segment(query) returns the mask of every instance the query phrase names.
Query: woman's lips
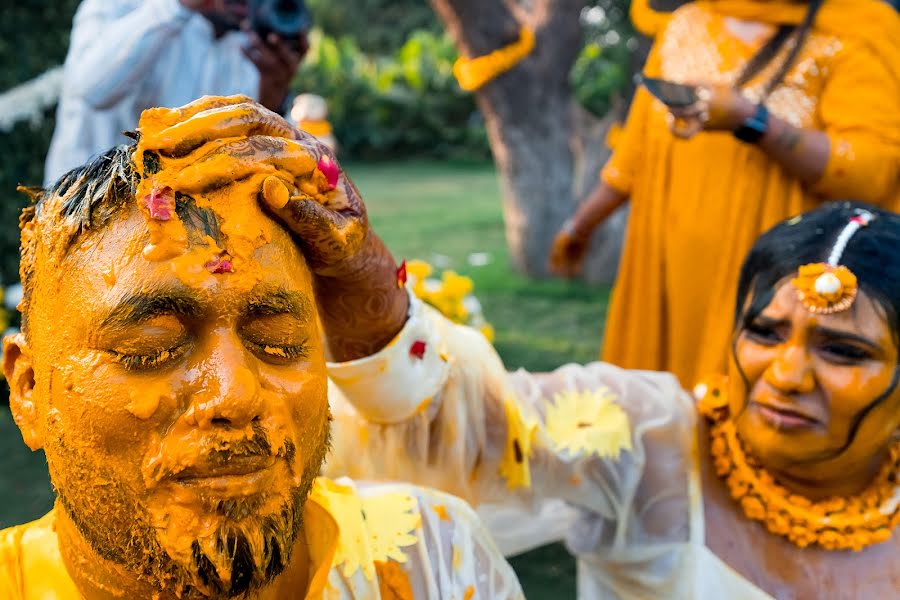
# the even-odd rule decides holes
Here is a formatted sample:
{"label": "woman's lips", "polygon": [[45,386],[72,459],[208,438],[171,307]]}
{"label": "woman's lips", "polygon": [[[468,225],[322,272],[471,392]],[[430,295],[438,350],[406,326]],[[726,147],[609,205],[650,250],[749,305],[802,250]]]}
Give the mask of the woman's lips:
{"label": "woman's lips", "polygon": [[767,400],[765,401],[754,401],[751,406],[756,409],[761,418],[774,427],[781,430],[786,430],[807,429],[817,427],[821,425],[821,421],[804,412]]}

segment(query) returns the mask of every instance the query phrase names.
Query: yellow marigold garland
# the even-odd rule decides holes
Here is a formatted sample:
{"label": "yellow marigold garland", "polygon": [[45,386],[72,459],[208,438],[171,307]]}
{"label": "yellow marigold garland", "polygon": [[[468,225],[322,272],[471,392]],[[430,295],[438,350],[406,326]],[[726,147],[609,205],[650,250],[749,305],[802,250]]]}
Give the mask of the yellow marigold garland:
{"label": "yellow marigold garland", "polygon": [[532,52],[535,45],[535,33],[527,27],[522,27],[517,41],[480,57],[470,58],[459,57],[454,64],[453,72],[461,88],[468,91],[475,91],[501,74],[511,69]]}
{"label": "yellow marigold garland", "polygon": [[698,399],[698,410],[711,421],[710,449],[716,474],[725,481],[731,495],[749,519],[762,522],[769,532],[786,538],[801,548],[815,544],[827,550],[861,550],[867,546],[889,540],[895,527],[900,526],[900,485],[897,480],[900,469],[900,442],[891,447],[889,457],[869,487],[858,495],[848,498],[834,497],[815,502],[791,492],[778,484],[770,474],[750,455],[746,454],[726,408],[724,389],[721,379],[714,384],[698,386],[703,395]]}

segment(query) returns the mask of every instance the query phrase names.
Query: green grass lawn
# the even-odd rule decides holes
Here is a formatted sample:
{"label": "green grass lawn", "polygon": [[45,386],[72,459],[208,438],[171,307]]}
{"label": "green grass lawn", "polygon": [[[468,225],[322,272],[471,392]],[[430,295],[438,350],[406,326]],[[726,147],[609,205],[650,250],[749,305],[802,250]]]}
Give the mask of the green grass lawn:
{"label": "green grass lawn", "polygon": [[[348,166],[369,207],[371,223],[399,259],[418,258],[441,264],[472,277],[486,316],[496,329],[495,346],[509,369],[549,370],[567,362],[588,362],[597,357],[609,290],[564,281],[533,281],[510,272],[505,245],[499,189],[493,165],[416,162],[412,163],[356,164]],[[0,528],[30,520],[44,514],[53,504],[43,453],[31,453],[26,449],[6,407],[0,410],[0,452],[5,459],[0,463]],[[512,559],[529,599],[574,598],[574,562],[561,545],[551,545]],[[472,253],[487,253],[489,260],[485,266],[470,266],[468,259]]]}
{"label": "green grass lawn", "polygon": [[[358,183],[369,207],[372,224],[398,259],[420,258],[434,263],[434,255],[443,255],[452,269],[472,277],[475,283],[475,293],[483,305],[486,317],[497,328],[495,346],[509,369],[523,367],[533,370],[549,370],[567,362],[589,362],[598,356],[608,294],[608,290],[560,280],[534,281],[511,272],[505,242],[498,182],[492,165],[470,165],[423,163],[391,163],[383,165],[352,165],[347,169]],[[491,260],[486,266],[476,267],[468,265],[469,254],[487,252]]]}

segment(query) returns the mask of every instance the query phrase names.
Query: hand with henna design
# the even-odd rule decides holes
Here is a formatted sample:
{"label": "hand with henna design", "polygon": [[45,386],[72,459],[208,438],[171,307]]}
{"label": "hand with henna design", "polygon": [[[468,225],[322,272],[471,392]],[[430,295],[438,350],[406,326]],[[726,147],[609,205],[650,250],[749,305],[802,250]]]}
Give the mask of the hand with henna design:
{"label": "hand with henna design", "polygon": [[290,196],[282,178],[270,176],[263,183],[262,200],[298,236],[300,244],[316,276],[316,293],[333,361],[347,361],[374,354],[393,339],[405,323],[408,311],[408,295],[397,284],[397,264],[381,240],[369,227],[366,209],[358,190],[338,165],[328,148],[302,133],[301,143],[311,145],[321,175],[324,169],[332,172],[325,185],[335,185],[322,204],[302,190],[300,194]]}
{"label": "hand with henna design", "polygon": [[142,140],[146,148],[186,162],[172,186],[183,193],[201,192],[223,186],[240,179],[257,176],[260,180],[260,199],[264,207],[293,232],[316,279],[317,298],[333,361],[346,361],[369,355],[383,348],[401,329],[408,313],[408,296],[396,281],[397,264],[377,235],[370,230],[365,206],[356,187],[339,166],[331,151],[312,137],[291,127],[283,118],[244,97],[204,98],[179,109],[160,109],[152,115],[165,126],[158,135]]}

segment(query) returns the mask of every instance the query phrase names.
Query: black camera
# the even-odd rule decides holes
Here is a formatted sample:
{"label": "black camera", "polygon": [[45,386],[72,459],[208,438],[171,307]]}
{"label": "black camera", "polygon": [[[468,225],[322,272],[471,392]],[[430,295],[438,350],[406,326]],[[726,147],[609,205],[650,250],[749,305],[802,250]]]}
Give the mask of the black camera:
{"label": "black camera", "polygon": [[248,18],[252,29],[264,40],[271,34],[276,34],[288,43],[295,43],[302,33],[308,32],[312,24],[311,15],[304,0],[248,0]]}
{"label": "black camera", "polygon": [[296,48],[300,35],[308,32],[312,24],[312,17],[304,0],[225,0],[225,11],[204,14],[217,28],[224,31],[241,29],[243,24],[247,25],[260,36],[261,40],[266,40],[269,34],[276,34],[288,44]]}

